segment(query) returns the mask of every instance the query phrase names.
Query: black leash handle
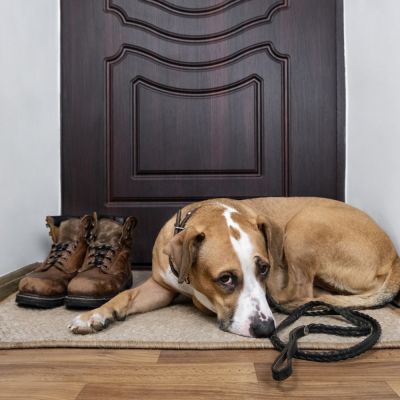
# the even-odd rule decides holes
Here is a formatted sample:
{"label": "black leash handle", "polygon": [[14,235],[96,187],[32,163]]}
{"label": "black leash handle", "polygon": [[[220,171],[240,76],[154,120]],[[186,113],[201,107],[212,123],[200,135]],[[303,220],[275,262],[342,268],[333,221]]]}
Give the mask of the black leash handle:
{"label": "black leash handle", "polygon": [[279,381],[284,380],[291,376],[293,371],[292,364],[292,359],[298,351],[297,344],[297,340],[302,337],[308,335],[308,326],[299,326],[291,331],[289,337],[289,341],[282,350],[280,355],[276,359],[272,365],[272,375],[274,379]]}
{"label": "black leash handle", "polygon": [[[275,349],[281,352],[272,365],[272,375],[275,380],[284,380],[291,376],[293,370],[292,363],[292,359],[295,358],[320,362],[335,362],[351,358],[359,355],[373,347],[379,339],[381,334],[381,326],[375,319],[363,313],[345,308],[335,306],[319,301],[312,301],[299,307],[284,320],[278,326],[270,338]],[[321,352],[305,351],[297,348],[297,340],[309,334],[317,334],[319,333],[336,335],[340,336],[355,337],[367,336],[362,341],[348,348]],[[318,316],[325,315],[340,315],[354,326],[344,326],[317,324],[311,324],[297,327],[290,332],[287,345],[279,338],[278,333],[304,315]]]}

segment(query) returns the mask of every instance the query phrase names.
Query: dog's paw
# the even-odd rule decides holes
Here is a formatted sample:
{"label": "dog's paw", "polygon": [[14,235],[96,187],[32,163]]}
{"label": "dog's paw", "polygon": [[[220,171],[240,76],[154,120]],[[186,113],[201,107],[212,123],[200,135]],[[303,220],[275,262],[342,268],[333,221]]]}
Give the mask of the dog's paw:
{"label": "dog's paw", "polygon": [[70,331],[76,334],[85,334],[94,333],[102,330],[108,326],[111,321],[109,318],[99,311],[95,310],[95,311],[84,313],[76,316],[68,326]]}

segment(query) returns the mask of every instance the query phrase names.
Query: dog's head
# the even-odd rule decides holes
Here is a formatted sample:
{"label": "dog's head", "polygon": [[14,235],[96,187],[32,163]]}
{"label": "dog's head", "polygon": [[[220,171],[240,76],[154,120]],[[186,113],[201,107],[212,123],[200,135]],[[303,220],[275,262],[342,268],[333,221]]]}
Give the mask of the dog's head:
{"label": "dog's head", "polygon": [[273,315],[266,299],[266,281],[269,271],[271,258],[278,255],[279,245],[272,245],[273,228],[268,221],[243,208],[229,206],[221,204],[197,212],[186,229],[174,236],[164,249],[165,253],[171,257],[178,271],[181,285],[189,279],[195,299],[210,310],[216,313],[221,329],[244,336],[259,337],[268,337],[274,329],[275,323]]}

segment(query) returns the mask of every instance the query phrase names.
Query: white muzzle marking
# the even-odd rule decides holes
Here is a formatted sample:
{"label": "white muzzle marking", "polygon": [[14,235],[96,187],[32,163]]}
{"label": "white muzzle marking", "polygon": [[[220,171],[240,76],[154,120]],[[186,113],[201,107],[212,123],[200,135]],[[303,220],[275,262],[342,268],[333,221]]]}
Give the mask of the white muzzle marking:
{"label": "white muzzle marking", "polygon": [[231,243],[240,263],[243,275],[243,289],[239,296],[234,315],[233,316],[231,325],[227,328],[230,332],[245,336],[252,336],[251,328],[251,324],[256,320],[263,322],[271,319],[275,322],[273,315],[266,299],[265,289],[257,279],[255,272],[255,262],[253,256],[253,247],[249,235],[242,230],[239,224],[232,220],[232,213],[239,212],[231,207],[225,206],[226,210],[224,214],[228,227],[231,227],[240,232],[240,239],[230,236]]}

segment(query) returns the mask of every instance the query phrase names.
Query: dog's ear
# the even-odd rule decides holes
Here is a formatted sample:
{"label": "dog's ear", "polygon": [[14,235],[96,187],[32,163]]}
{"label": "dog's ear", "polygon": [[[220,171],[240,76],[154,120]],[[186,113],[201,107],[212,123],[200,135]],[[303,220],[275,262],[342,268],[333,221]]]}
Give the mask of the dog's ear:
{"label": "dog's ear", "polygon": [[205,238],[205,234],[203,232],[199,232],[195,227],[192,226],[187,228],[172,238],[168,244],[164,247],[163,252],[171,258],[178,270],[179,275],[178,279],[178,283],[181,283],[187,280],[191,268],[196,261],[200,245]]}
{"label": "dog's ear", "polygon": [[274,222],[268,218],[264,216],[257,216],[257,226],[264,236],[270,262],[277,266],[281,266],[283,263],[283,243],[284,233],[282,229]]}

